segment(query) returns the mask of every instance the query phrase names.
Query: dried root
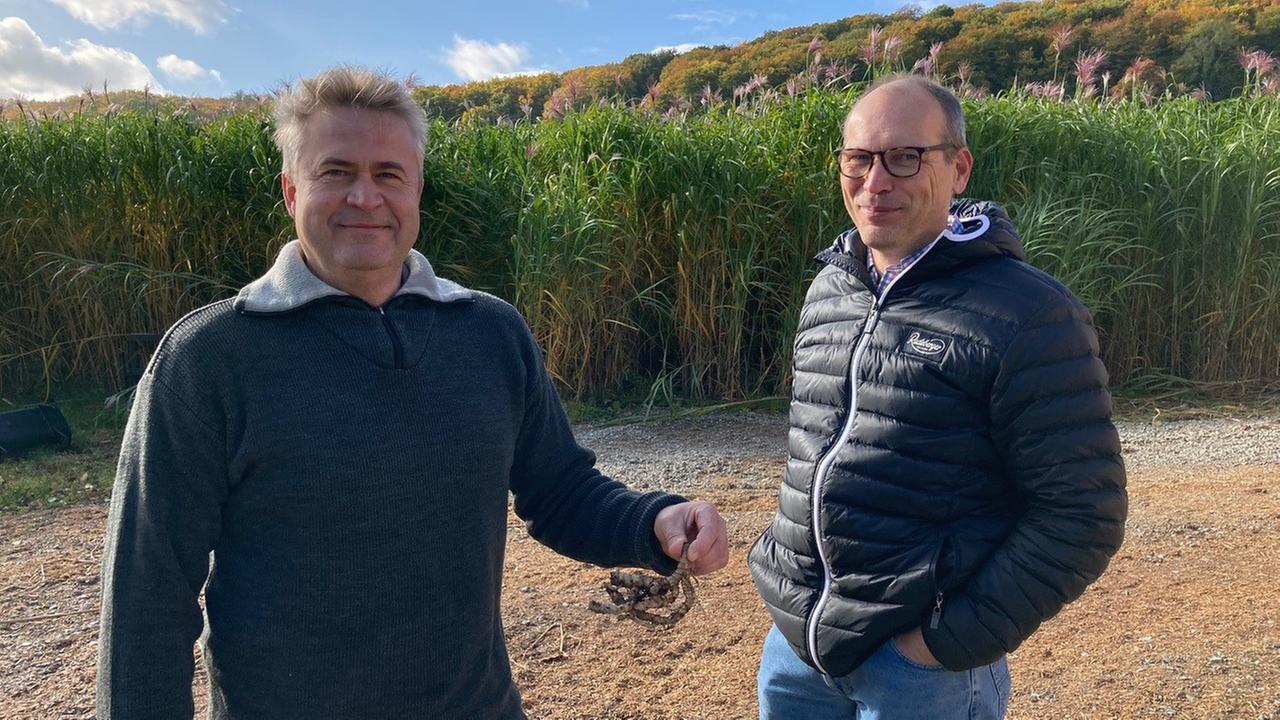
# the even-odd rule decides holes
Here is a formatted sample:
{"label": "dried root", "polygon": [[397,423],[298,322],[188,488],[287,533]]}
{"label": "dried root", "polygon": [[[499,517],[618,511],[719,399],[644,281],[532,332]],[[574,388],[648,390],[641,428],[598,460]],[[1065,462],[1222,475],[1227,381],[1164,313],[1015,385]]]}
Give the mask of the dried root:
{"label": "dried root", "polygon": [[[619,619],[629,617],[648,627],[670,627],[680,620],[692,607],[696,598],[688,567],[686,543],[676,570],[670,576],[664,577],[638,571],[633,572],[611,571],[609,582],[603,586],[611,602],[591,601],[588,606],[592,612],[617,615]],[[663,614],[651,612],[652,609],[672,608]]]}

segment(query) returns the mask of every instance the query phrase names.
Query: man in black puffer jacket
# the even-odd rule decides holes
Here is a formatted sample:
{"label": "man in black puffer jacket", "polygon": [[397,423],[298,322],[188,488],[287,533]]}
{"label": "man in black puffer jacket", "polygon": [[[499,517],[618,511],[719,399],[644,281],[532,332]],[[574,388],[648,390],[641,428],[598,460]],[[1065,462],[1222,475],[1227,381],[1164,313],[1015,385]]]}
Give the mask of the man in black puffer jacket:
{"label": "man in black puffer jacket", "polygon": [[938,720],[1003,717],[1010,692],[1006,655],[1099,576],[1122,541],[1127,505],[1124,469],[1095,331],[1087,309],[1061,283],[1026,263],[1017,233],[1002,209],[991,203],[954,199],[966,186],[974,161],[965,143],[962,107],[948,89],[909,75],[878,83],[855,104],[844,124],[844,147],[837,152],[844,203],[855,225],[817,258],[826,264],[809,288],[796,336],[787,464],[776,518],[750,551],[750,570],[776,624],[766,639],[758,683],[762,718]]}

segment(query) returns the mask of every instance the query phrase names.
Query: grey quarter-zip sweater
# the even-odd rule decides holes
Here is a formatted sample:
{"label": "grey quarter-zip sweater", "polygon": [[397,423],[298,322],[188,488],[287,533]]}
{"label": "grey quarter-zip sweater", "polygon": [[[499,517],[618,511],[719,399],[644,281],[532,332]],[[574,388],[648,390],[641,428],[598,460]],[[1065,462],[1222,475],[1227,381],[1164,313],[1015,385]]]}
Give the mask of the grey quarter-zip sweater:
{"label": "grey quarter-zip sweater", "polygon": [[527,325],[511,305],[436,277],[425,257],[411,252],[400,291],[380,309],[328,286],[309,273],[296,240],[283,248],[271,270],[233,298],[191,312],[166,333],[137,389],[120,456],[103,557],[103,594],[98,676],[99,719],[192,718],[193,645],[199,638],[208,672],[211,717],[220,720],[312,718],[524,719],[510,671],[499,607],[509,492],[531,535],[561,553],[590,563],[672,569],[651,531],[658,511],[683,499],[662,493],[637,494],[598,472],[593,454],[577,444]]}

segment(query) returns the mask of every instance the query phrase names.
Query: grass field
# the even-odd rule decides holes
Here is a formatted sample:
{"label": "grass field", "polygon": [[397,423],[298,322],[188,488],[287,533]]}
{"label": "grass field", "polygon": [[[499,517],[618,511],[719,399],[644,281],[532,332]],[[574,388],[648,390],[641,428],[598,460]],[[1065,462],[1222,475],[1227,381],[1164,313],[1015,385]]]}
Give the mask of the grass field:
{"label": "grass field", "polygon": [[[527,317],[566,396],[605,402],[616,396],[723,401],[786,394],[793,329],[804,287],[816,268],[810,258],[847,225],[829,153],[839,141],[837,127],[854,93],[810,91],[766,101],[758,98],[667,118],[632,107],[593,107],[534,124],[433,124],[426,159],[421,248],[444,275],[511,300]],[[1117,385],[1149,391],[1196,388],[1258,389],[1280,374],[1280,99],[1266,95],[1205,104],[1188,97],[1158,102],[1058,102],[1019,95],[966,102],[976,167],[969,194],[1002,201],[1020,228],[1032,262],[1064,280],[1096,312],[1105,358]],[[75,382],[121,383],[125,335],[162,330],[192,307],[225,296],[262,271],[292,230],[280,203],[271,124],[260,110],[204,122],[179,114],[90,114],[0,124],[0,397]]]}

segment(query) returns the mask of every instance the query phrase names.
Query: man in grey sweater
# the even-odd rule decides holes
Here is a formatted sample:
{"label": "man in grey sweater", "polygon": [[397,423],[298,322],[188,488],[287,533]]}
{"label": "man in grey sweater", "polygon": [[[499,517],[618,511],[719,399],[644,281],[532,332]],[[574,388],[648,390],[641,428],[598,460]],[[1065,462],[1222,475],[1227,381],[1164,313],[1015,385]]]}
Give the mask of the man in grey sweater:
{"label": "man in grey sweater", "polygon": [[[193,644],[200,638],[208,672],[212,718],[524,718],[506,654],[499,604],[509,491],[532,536],[565,555],[601,565],[642,565],[669,573],[685,542],[694,574],[715,571],[728,561],[724,522],[711,505],[661,493],[637,494],[596,471],[593,454],[576,443],[532,337],[518,312],[501,300],[436,277],[425,257],[411,249],[419,230],[424,117],[400,84],[383,75],[342,67],[301,82],[277,101],[277,140],[284,156],[283,195],[300,237],[283,248],[271,270],[230,299],[196,310],[167,332],[139,385],[121,452],[104,553],[97,716],[119,720],[192,717]],[[197,599],[205,589],[205,618]]]}

